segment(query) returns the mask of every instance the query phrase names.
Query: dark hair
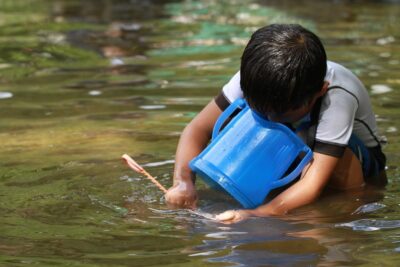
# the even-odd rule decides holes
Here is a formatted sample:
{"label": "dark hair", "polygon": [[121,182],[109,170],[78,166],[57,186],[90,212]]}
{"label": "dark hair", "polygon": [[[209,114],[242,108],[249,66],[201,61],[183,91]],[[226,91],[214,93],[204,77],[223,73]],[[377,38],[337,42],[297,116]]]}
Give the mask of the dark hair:
{"label": "dark hair", "polygon": [[322,89],[327,66],[325,50],[319,38],[313,33],[299,25],[293,24],[273,24],[268,26],[261,28],[254,32],[242,55],[241,64],[241,79],[240,83],[245,97],[251,108],[263,114],[271,112],[283,113],[292,109],[299,108],[309,103],[318,91]]}

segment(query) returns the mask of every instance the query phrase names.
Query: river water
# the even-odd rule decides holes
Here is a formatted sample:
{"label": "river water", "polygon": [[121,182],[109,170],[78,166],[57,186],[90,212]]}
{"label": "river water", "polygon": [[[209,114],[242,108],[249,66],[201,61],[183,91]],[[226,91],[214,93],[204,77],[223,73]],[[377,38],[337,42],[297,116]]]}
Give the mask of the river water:
{"label": "river water", "polygon": [[[79,0],[0,0],[0,266],[396,266],[400,264],[400,200],[399,183],[400,141],[398,135],[400,124],[400,3],[396,1],[286,1],[225,1],[205,0],[201,1]],[[144,178],[128,169],[119,158],[124,153],[128,153],[166,186],[171,185],[175,149],[181,130],[221,88],[238,69],[242,50],[252,32],[266,23],[302,23],[317,33],[325,44],[329,58],[348,67],[362,79],[370,93],[381,132],[388,140],[384,148],[388,158],[387,171],[390,183],[385,190],[342,193],[324,197],[319,201],[282,218],[256,218],[234,225],[223,225],[185,210],[171,210],[166,207],[162,192]],[[225,209],[239,207],[233,201],[212,191],[199,181],[200,212],[215,214]]]}

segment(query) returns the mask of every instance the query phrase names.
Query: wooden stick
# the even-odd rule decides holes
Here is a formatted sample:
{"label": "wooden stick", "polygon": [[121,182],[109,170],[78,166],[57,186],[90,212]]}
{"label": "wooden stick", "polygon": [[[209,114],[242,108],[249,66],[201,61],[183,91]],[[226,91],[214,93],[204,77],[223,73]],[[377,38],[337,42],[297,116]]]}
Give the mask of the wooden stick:
{"label": "wooden stick", "polygon": [[[149,179],[161,190],[165,193],[167,192],[166,188],[162,185],[152,176],[141,166],[128,155],[124,154],[123,156],[122,154],[122,159],[125,161],[128,166],[136,172],[144,175]],[[195,215],[203,217],[210,220],[214,220],[215,222],[216,218],[215,215],[210,214],[196,211],[195,210],[187,209],[187,211]]]}
{"label": "wooden stick", "polygon": [[137,172],[144,175],[151,181],[161,190],[165,193],[167,192],[167,189],[162,185],[151,175],[141,166],[128,155],[127,154],[123,154],[125,155],[122,155],[122,158],[130,168],[136,172]]}

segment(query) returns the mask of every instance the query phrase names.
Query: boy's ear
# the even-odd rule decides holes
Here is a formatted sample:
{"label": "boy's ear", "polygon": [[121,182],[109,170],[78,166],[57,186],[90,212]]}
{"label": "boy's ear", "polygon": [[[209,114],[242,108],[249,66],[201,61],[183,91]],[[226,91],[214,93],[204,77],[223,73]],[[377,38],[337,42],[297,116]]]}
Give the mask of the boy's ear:
{"label": "boy's ear", "polygon": [[326,81],[325,80],[321,89],[318,94],[318,97],[323,96],[327,91],[329,86],[329,82]]}

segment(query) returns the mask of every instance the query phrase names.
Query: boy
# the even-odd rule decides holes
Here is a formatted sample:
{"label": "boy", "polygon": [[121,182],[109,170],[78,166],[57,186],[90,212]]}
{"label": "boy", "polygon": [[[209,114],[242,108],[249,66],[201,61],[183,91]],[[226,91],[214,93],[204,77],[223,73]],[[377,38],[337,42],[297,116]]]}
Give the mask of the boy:
{"label": "boy", "polygon": [[303,171],[300,179],[282,192],[269,202],[252,210],[240,210],[228,211],[217,216],[220,221],[227,223],[234,223],[252,216],[265,216],[285,214],[289,211],[315,201],[326,186],[343,190],[361,187],[366,183],[384,187],[387,182],[384,169],[386,160],[380,146],[375,118],[366,89],[362,84],[351,72],[340,65],[327,60],[323,45],[317,36],[299,25],[274,24],[261,28],[253,34],[242,55],[240,72],[236,73],[224,87],[221,93],[213,100],[190,122],[181,135],[177,150],[173,185],[166,194],[166,201],[174,206],[195,207],[197,196],[194,185],[195,177],[187,163],[202,151],[209,141],[214,123],[225,108],[236,99],[244,97],[251,108],[272,121],[280,122],[294,128],[301,124],[299,134],[313,150],[313,159]]}

